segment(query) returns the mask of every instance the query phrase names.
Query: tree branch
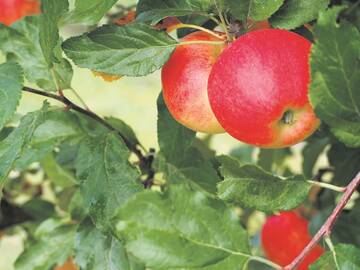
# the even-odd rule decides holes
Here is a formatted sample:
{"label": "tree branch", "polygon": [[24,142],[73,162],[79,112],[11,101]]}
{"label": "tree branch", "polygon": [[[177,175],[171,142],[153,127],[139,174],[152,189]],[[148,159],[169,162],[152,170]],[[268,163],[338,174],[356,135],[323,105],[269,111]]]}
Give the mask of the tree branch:
{"label": "tree branch", "polygon": [[309,243],[303,250],[290,264],[283,268],[283,270],[294,270],[300,264],[316,245],[320,241],[322,237],[329,237],[334,224],[341,213],[349,201],[352,195],[360,184],[360,171],[353,180],[349,184],[346,188],[345,192],[340,201],[326,221],[320,229],[315,235]]}
{"label": "tree branch", "polygon": [[88,117],[93,119],[111,131],[116,131],[123,140],[126,145],[130,151],[134,153],[138,158],[140,163],[140,167],[144,172],[148,174],[152,174],[151,164],[148,160],[148,158],[144,156],[140,150],[138,149],[138,145],[130,142],[122,133],[109,123],[105,120],[96,114],[77,105],[73,103],[73,102],[63,95],[58,95],[35,89],[28,87],[23,87],[23,91],[50,98],[58,101],[64,104],[68,109],[76,111]]}

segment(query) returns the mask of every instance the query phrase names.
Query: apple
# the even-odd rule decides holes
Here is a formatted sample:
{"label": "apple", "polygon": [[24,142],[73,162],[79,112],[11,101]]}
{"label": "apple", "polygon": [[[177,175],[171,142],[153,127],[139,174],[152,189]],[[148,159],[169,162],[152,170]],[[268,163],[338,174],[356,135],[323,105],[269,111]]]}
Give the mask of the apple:
{"label": "apple", "polygon": [[22,18],[22,17],[31,15],[36,14],[40,12],[40,2],[37,0],[1,0],[0,3],[0,23],[2,23],[6,25],[9,25]]}
{"label": "apple", "polygon": [[310,81],[309,58],[311,43],[299,35],[290,31],[275,29],[264,29],[247,33],[239,38],[225,49],[214,65],[209,77],[208,88],[208,96],[211,107],[220,124],[230,135],[243,142],[265,148],[280,148],[290,146],[303,140],[314,132],[318,127],[320,122],[316,117],[308,98],[308,90]]}
{"label": "apple", "polygon": [[[162,79],[163,95],[165,103],[171,114],[178,122],[192,130],[207,133],[222,133],[224,131],[211,110],[207,94],[207,88],[208,78],[212,67],[220,54],[226,46],[225,42],[222,44],[195,44],[181,45],[177,47],[167,63],[163,66],[161,75]],[[198,31],[188,35],[181,39],[181,42],[205,41],[203,42],[226,41],[210,34],[202,31]]]}
{"label": "apple", "polygon": [[[262,246],[267,258],[281,266],[285,266],[292,262],[301,252],[311,240],[311,236],[308,231],[308,221],[304,218],[294,211],[289,211],[287,212],[283,212],[278,215],[268,217],[266,222],[262,228],[261,239]],[[298,266],[297,270],[307,270],[309,265],[316,261],[324,252],[323,248],[318,245],[305,257],[303,262]]]}

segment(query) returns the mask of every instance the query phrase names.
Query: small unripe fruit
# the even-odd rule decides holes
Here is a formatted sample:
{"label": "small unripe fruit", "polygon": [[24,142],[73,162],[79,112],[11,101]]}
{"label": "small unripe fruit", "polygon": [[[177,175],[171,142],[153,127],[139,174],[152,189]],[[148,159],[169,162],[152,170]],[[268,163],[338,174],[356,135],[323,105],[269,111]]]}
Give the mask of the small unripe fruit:
{"label": "small unripe fruit", "polygon": [[209,78],[208,89],[209,100],[213,111],[222,127],[232,136],[243,142],[265,148],[278,148],[290,146],[303,140],[314,132],[319,125],[319,121],[316,117],[308,99],[308,91],[310,80],[309,59],[311,43],[299,35],[289,31],[274,29],[266,29],[250,32],[240,37],[234,42],[222,53],[213,67]]}
{"label": "small unripe fruit", "polygon": [[37,0],[1,0],[0,3],[0,23],[2,23],[6,25],[9,25],[22,18],[22,17],[31,15],[36,14],[40,12],[40,2]]}
{"label": "small unripe fruit", "polygon": [[[311,236],[308,231],[308,221],[294,211],[290,211],[288,212],[283,212],[279,215],[269,217],[263,227],[261,237],[262,246],[267,258],[281,266],[285,266],[292,262],[301,252],[311,240]],[[303,262],[299,266],[296,270],[307,270],[309,265],[316,261],[325,251],[318,245],[313,248],[313,249],[305,258]]]}
{"label": "small unripe fruit", "polygon": [[[210,107],[207,92],[207,88],[208,78],[212,67],[218,57],[225,47],[225,42],[222,44],[197,44],[181,45],[177,47],[169,60],[164,66],[162,70],[162,78],[163,94],[164,100],[172,116],[179,122],[185,126],[193,130],[208,133],[223,133],[223,129],[216,119]],[[225,40],[223,40],[205,32],[195,32],[184,37],[180,42],[196,42],[200,41],[207,42],[220,42]]]}

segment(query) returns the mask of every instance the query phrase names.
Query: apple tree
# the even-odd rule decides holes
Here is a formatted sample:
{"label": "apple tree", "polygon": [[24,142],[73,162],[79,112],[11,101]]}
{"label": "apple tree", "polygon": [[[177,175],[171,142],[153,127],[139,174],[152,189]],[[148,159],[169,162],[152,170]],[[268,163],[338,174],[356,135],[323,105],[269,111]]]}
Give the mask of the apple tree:
{"label": "apple tree", "polygon": [[[360,0],[147,0],[131,1],[119,0],[0,0],[0,49],[3,61],[0,65],[0,235],[22,234],[24,249],[13,264],[16,270],[48,270],[53,269],[110,270],[233,270],[248,269],[321,270],[360,269],[360,40]],[[74,67],[87,69],[109,82],[126,77],[142,77],[161,70],[162,89],[157,100],[147,100],[157,106],[157,146],[147,149],[127,121],[110,115],[102,116],[87,106],[72,84]],[[225,154],[219,152],[212,142],[218,133],[227,133],[237,139],[237,147]],[[44,104],[35,111],[22,115],[17,112],[20,100],[36,95]],[[61,35],[64,28],[77,29],[72,37]],[[42,176],[35,183],[27,180],[29,173]],[[50,191],[51,198],[42,195]]]}

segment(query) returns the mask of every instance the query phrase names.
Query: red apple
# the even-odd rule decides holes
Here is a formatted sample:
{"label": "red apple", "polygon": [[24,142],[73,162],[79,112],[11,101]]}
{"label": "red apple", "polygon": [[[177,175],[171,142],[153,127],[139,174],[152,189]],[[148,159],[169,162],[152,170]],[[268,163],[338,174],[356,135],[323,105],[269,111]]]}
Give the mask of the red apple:
{"label": "red apple", "polygon": [[311,43],[299,35],[289,31],[274,29],[264,29],[247,33],[239,38],[224,50],[213,67],[208,81],[208,94],[211,107],[221,125],[230,135],[243,142],[265,148],[278,148],[290,146],[303,140],[314,132],[319,125],[319,121],[316,117],[308,99],[308,89],[310,81],[309,58]]}
{"label": "red apple", "polygon": [[2,23],[6,25],[9,25],[20,19],[25,16],[32,15],[40,12],[40,2],[37,0],[0,0],[0,23]]}
{"label": "red apple", "polygon": [[[283,212],[279,215],[269,217],[263,227],[261,237],[262,246],[265,253],[268,258],[281,266],[285,266],[292,262],[301,252],[310,241],[311,237],[308,231],[308,221],[294,211],[287,212]],[[309,265],[316,261],[325,251],[318,244],[305,258],[303,262],[299,266],[296,270],[307,270]]]}
{"label": "red apple", "polygon": [[[167,63],[164,66],[162,70],[162,78],[163,94],[164,100],[172,116],[179,122],[185,126],[193,130],[208,133],[223,133],[223,129],[216,119],[210,107],[207,92],[207,84],[209,75],[212,67],[218,57],[225,47],[225,44],[195,44],[178,46]],[[205,32],[200,31],[188,35],[180,41],[185,42],[202,41],[206,42],[225,41]]]}

